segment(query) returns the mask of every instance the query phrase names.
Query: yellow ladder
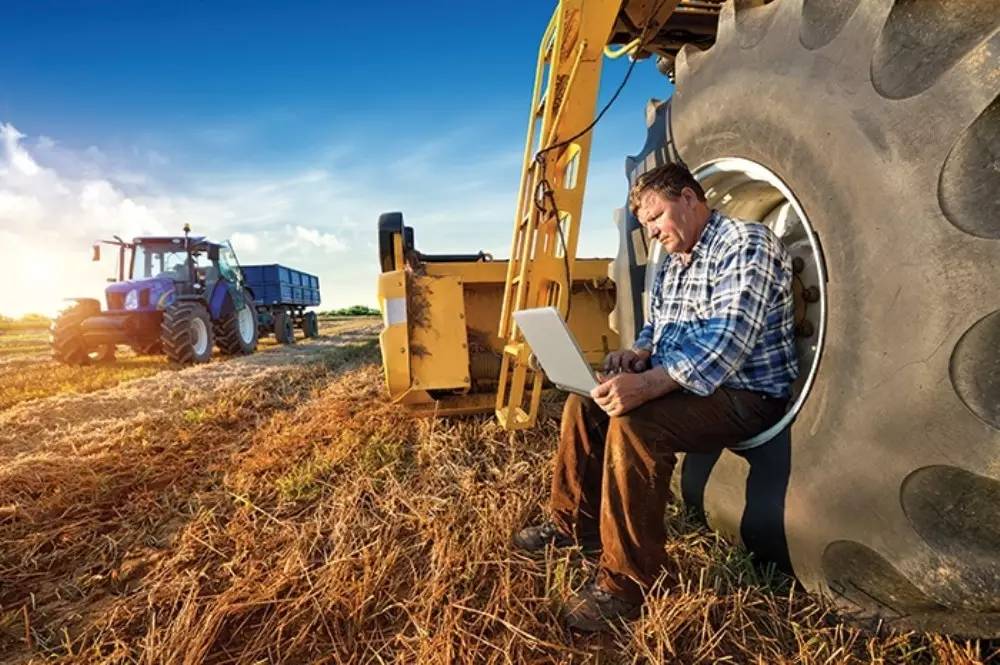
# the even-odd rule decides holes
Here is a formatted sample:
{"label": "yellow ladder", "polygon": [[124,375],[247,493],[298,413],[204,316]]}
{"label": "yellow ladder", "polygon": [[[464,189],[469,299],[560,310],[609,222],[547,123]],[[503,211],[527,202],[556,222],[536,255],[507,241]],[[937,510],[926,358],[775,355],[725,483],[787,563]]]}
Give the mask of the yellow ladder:
{"label": "yellow ladder", "polygon": [[542,39],[538,56],[511,249],[498,334],[505,342],[496,405],[496,416],[506,430],[529,428],[535,424],[542,391],[543,373],[531,364],[531,353],[512,317],[516,310],[546,306],[556,307],[563,317],[567,317],[591,143],[591,131],[576,137],[593,120],[596,108],[603,53],[621,3],[607,0],[560,0]]}

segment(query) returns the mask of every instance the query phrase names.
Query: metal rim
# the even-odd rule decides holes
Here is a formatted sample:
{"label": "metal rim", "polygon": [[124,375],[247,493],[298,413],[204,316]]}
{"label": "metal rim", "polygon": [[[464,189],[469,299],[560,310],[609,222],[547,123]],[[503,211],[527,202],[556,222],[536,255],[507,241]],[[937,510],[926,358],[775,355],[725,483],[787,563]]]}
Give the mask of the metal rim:
{"label": "metal rim", "polygon": [[191,321],[190,326],[192,345],[195,355],[200,356],[204,354],[207,350],[208,344],[208,329],[203,319],[199,317],[194,317]]}
{"label": "metal rim", "polygon": [[[761,221],[780,237],[792,257],[802,259],[802,270],[797,273],[802,283],[817,289],[818,298],[807,306],[805,320],[812,329],[812,335],[795,337],[799,360],[799,376],[793,385],[791,404],[786,413],[776,424],[759,434],[732,447],[736,449],[749,449],[769,441],[791,423],[801,410],[815,381],[824,344],[828,311],[827,274],[818,238],[803,208],[787,184],[772,171],[759,163],[743,158],[727,157],[710,161],[693,170],[693,175],[703,186],[709,206],[735,218]],[[649,265],[658,266],[663,254],[662,248],[655,243]],[[646,291],[650,290],[653,271],[647,271]]]}
{"label": "metal rim", "polygon": [[239,334],[242,341],[247,344],[252,343],[254,319],[249,307],[245,307],[238,312],[238,320]]}
{"label": "metal rim", "polygon": [[87,352],[88,358],[92,361],[97,361],[103,359],[109,355],[110,351],[114,348],[113,345],[106,344],[102,344]]}

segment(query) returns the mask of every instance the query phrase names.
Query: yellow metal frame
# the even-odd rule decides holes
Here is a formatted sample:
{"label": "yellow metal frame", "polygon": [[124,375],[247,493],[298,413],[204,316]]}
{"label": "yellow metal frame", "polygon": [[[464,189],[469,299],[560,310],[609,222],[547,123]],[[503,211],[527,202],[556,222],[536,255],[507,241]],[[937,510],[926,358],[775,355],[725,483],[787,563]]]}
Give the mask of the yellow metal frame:
{"label": "yellow metal frame", "polygon": [[594,118],[604,51],[621,3],[596,0],[560,0],[542,39],[538,56],[518,198],[510,261],[508,265],[498,336],[505,340],[496,404],[497,419],[508,430],[532,427],[537,419],[544,376],[531,362],[531,352],[513,320],[513,313],[521,309],[554,305],[565,318],[568,312],[591,143],[591,132],[581,133]]}

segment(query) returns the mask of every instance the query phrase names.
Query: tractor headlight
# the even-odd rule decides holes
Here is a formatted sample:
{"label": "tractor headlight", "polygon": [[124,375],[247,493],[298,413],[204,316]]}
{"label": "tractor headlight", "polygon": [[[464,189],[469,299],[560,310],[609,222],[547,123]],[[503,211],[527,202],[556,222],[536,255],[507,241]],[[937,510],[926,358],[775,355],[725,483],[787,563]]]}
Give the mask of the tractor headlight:
{"label": "tractor headlight", "polygon": [[127,310],[134,310],[138,309],[139,303],[139,289],[134,289],[129,291],[124,301],[124,308]]}

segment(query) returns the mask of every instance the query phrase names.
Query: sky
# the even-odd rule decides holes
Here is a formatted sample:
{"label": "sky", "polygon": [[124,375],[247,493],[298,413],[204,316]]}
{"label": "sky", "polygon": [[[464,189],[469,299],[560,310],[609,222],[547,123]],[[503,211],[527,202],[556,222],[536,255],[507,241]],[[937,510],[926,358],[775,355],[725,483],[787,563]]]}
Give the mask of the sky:
{"label": "sky", "polygon": [[[73,296],[99,297],[114,269],[111,251],[98,263],[91,262],[90,244],[102,238],[179,233],[184,223],[214,240],[230,239],[242,264],[279,263],[319,275],[324,309],[376,302],[377,255],[376,224],[379,213],[398,210],[415,230],[417,248],[424,253],[473,253],[483,249],[500,258],[508,257],[538,44],[556,3],[522,0],[505,3],[409,2],[164,2],[6,0],[0,9],[0,260],[11,278],[0,289],[0,314],[55,313]],[[649,98],[668,98],[671,86],[650,61],[639,61],[626,88],[595,130],[578,256],[614,256],[618,247],[612,212],[625,201],[624,156],[640,151],[645,139],[644,109]],[[600,106],[609,98],[626,71],[627,59],[605,61]]]}

